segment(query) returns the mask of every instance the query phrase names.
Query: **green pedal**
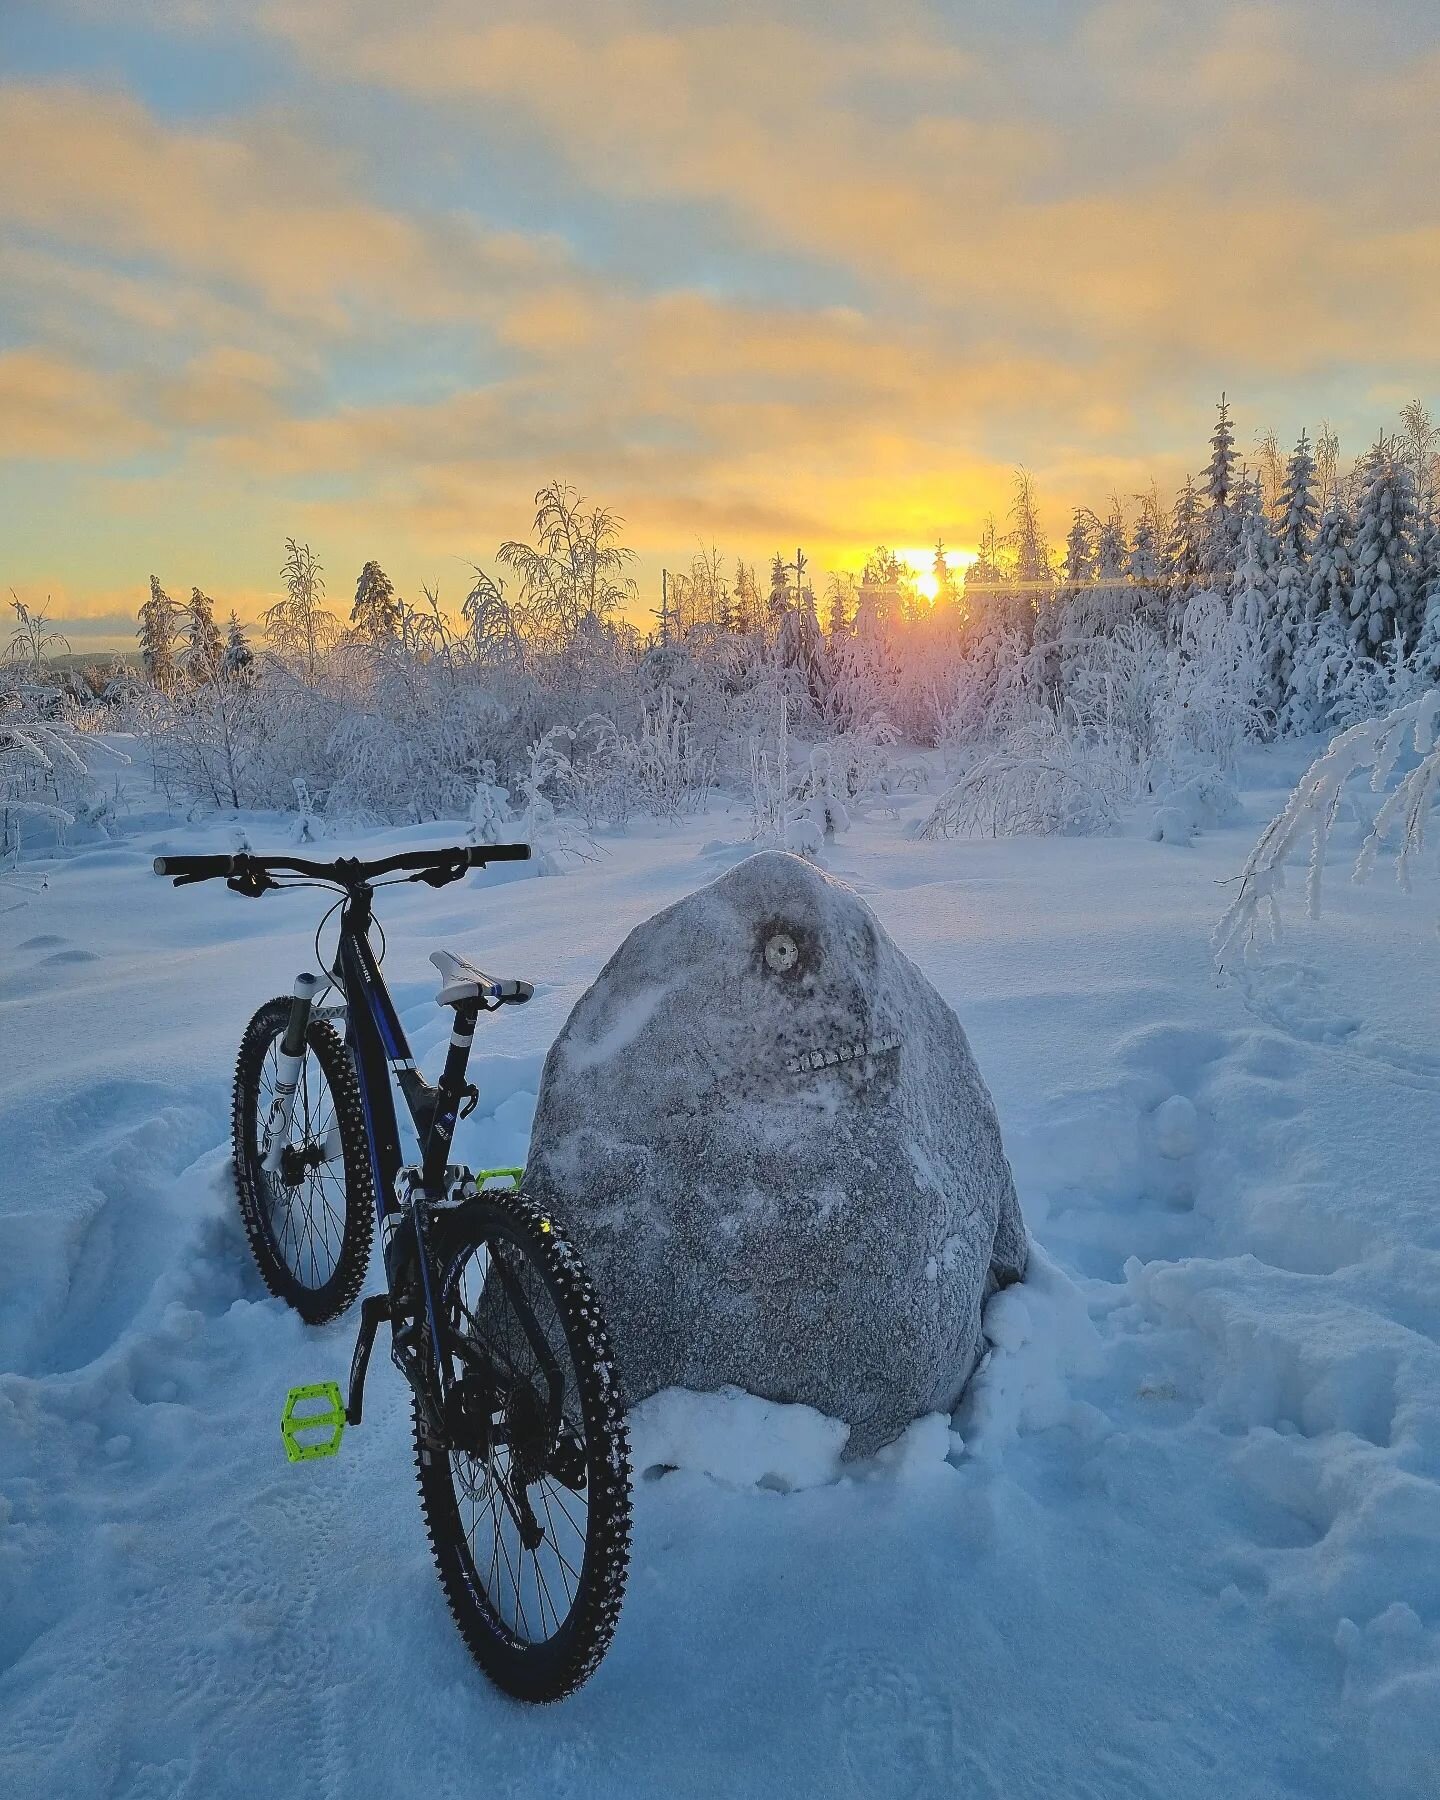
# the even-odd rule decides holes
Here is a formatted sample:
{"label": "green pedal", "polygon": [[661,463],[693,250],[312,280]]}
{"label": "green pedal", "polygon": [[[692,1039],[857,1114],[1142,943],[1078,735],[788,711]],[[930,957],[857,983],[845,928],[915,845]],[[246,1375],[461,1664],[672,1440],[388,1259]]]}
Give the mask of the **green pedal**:
{"label": "green pedal", "polygon": [[477,1189],[484,1187],[487,1182],[493,1179],[508,1179],[514,1187],[519,1188],[524,1172],[523,1167],[489,1169],[476,1171],[474,1178]]}
{"label": "green pedal", "polygon": [[[339,1387],[334,1381],[328,1381],[290,1388],[280,1424],[288,1461],[294,1462],[338,1455],[346,1421],[346,1415]],[[297,1416],[296,1406],[313,1401],[327,1402],[325,1410],[310,1411]],[[323,1429],[330,1434],[320,1441],[302,1442],[299,1434]]]}

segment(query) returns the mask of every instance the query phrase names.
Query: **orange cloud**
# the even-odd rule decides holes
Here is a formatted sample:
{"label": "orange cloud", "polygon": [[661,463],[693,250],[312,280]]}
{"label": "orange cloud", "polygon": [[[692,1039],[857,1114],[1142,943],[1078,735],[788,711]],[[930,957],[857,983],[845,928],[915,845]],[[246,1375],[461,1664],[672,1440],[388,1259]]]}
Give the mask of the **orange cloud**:
{"label": "orange cloud", "polygon": [[[702,23],[641,30],[625,9],[561,10],[529,2],[509,17],[439,0],[399,17],[386,5],[278,0],[266,18],[316,59],[421,99],[472,100],[526,122],[566,156],[583,183],[629,201],[676,198],[725,207],[764,246],[816,255],[948,312],[979,302],[992,326],[1078,332],[1091,347],[1123,345],[1137,333],[1161,351],[1287,371],[1400,356],[1435,367],[1434,295],[1440,276],[1431,230],[1440,220],[1435,56],[1397,73],[1357,70],[1343,39],[1310,32],[1304,8],[1237,6],[1185,19],[1147,0],[1117,0],[1081,16],[1074,39],[1032,57],[1093,103],[1076,122],[1099,171],[1085,184],[1060,119],[995,104],[1001,75],[904,12],[845,42],[847,19],[808,31],[744,13]],[[1351,169],[1315,179],[1316,135],[1348,140],[1356,113],[1368,122],[1372,143],[1352,142]],[[1153,134],[1155,150],[1138,169],[1120,155],[1105,174],[1105,133],[1139,121]],[[896,100],[880,117],[856,104],[864,85],[894,83]]]}
{"label": "orange cloud", "polygon": [[342,329],[375,307],[413,319],[475,315],[482,297],[554,268],[560,254],[554,245],[503,233],[482,234],[467,222],[410,218],[356,199],[337,156],[272,124],[245,134],[172,130],[124,94],[12,83],[0,86],[0,220],[130,259],[142,256],[197,276],[240,283],[276,311]]}
{"label": "orange cloud", "polygon": [[12,459],[70,459],[94,463],[133,453],[159,442],[159,433],[136,413],[132,388],[123,377],[108,376],[39,351],[23,350],[0,354],[0,456]]}

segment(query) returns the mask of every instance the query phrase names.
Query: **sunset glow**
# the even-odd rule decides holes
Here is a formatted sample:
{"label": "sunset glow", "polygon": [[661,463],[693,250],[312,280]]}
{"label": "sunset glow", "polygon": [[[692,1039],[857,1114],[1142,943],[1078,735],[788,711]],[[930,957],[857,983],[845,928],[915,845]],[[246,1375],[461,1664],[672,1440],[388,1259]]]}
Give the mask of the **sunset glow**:
{"label": "sunset glow", "polygon": [[0,25],[0,529],[6,581],[88,643],[127,641],[151,572],[179,591],[198,583],[251,620],[275,597],[286,536],[312,543],[332,594],[351,594],[361,563],[376,557],[407,596],[432,583],[451,607],[503,540],[524,531],[540,484],[564,479],[624,517],[644,621],[658,602],[661,566],[682,567],[700,543],[760,565],[802,543],[820,582],[897,539],[926,594],[935,537],[974,546],[990,513],[1004,533],[1014,469],[1030,470],[1052,545],[1076,508],[1179,486],[1203,449],[1220,389],[1247,394],[1245,454],[1266,427],[1287,444],[1328,417],[1352,456],[1399,403],[1440,376],[1440,191],[1435,172],[1440,17],[1417,3],[1374,11],[1324,0],[1302,11],[1210,0],[1176,12],[1112,0],[1043,11],[692,6],[668,0],[585,13],[545,0],[478,8],[447,0],[396,9],[358,0],[105,9],[67,1],[5,10]]}
{"label": "sunset glow", "polygon": [[[917,592],[933,603],[939,591],[939,582],[935,569],[935,548],[900,547],[896,553],[913,576],[913,584]],[[957,583],[963,578],[964,572],[977,558],[974,550],[952,549],[947,546],[944,553],[946,568]]]}

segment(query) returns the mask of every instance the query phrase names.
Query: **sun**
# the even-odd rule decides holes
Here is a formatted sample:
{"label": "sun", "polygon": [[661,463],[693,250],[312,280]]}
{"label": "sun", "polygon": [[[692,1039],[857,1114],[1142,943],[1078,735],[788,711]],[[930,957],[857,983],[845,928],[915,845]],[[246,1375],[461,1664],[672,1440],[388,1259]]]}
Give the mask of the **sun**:
{"label": "sun", "polygon": [[[938,595],[940,585],[934,569],[935,553],[933,547],[904,547],[897,549],[895,553],[911,574],[915,590],[932,604]],[[950,574],[958,579],[963,573],[964,569],[976,560],[977,553],[972,551],[947,549],[945,553],[945,565]]]}

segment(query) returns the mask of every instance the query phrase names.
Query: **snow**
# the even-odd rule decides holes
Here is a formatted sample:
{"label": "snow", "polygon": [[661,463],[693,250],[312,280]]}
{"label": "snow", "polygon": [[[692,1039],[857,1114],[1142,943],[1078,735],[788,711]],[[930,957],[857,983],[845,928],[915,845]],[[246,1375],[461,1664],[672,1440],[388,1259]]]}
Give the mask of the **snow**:
{"label": "snow", "polygon": [[[856,822],[826,856],[962,1017],[996,1102],[1035,1248],[1028,1280],[989,1302],[989,1351],[955,1420],[923,1419],[881,1459],[841,1466],[836,1422],[740,1396],[659,1395],[636,1417],[636,1541],[630,1591],[614,1646],[593,1683],[561,1708],[528,1713],[485,1686],[448,1621],[420,1528],[401,1380],[377,1357],[364,1423],[332,1463],[286,1464],[277,1419],[291,1383],[345,1376],[354,1322],[312,1332],[263,1292],[247,1260],[226,1169],[228,1079],[244,1019],[308,961],[321,897],[303,892],[249,902],[211,885],[173,891],[148,872],[157,851],[233,848],[237,822],[134,821],[127,837],[49,862],[47,891],[0,918],[0,1271],[0,1794],[114,1797],[813,1794],[1427,1800],[1440,1762],[1440,1104],[1440,973],[1429,908],[1386,883],[1348,884],[1355,842],[1330,847],[1324,919],[1294,922],[1271,959],[1217,983],[1207,940],[1260,825],[1279,810],[1312,745],[1247,757],[1236,816],[1209,824],[1182,856],[1150,841],[1144,816],[1107,839],[913,840],[904,830],[926,799]],[[445,1036],[425,955],[439,943],[538,984],[535,1000],[488,1023],[475,1066],[483,1097],[457,1153],[487,1167],[523,1154],[542,1058],[577,997],[629,929],[715,872],[699,848],[743,831],[715,812],[660,829],[639,822],[561,879],[518,879],[509,869],[442,891],[399,887],[379,901],[396,1006],[431,1069]],[[327,838],[336,853],[442,838],[435,827]],[[239,822],[252,846],[287,840],[278,816]]]}

